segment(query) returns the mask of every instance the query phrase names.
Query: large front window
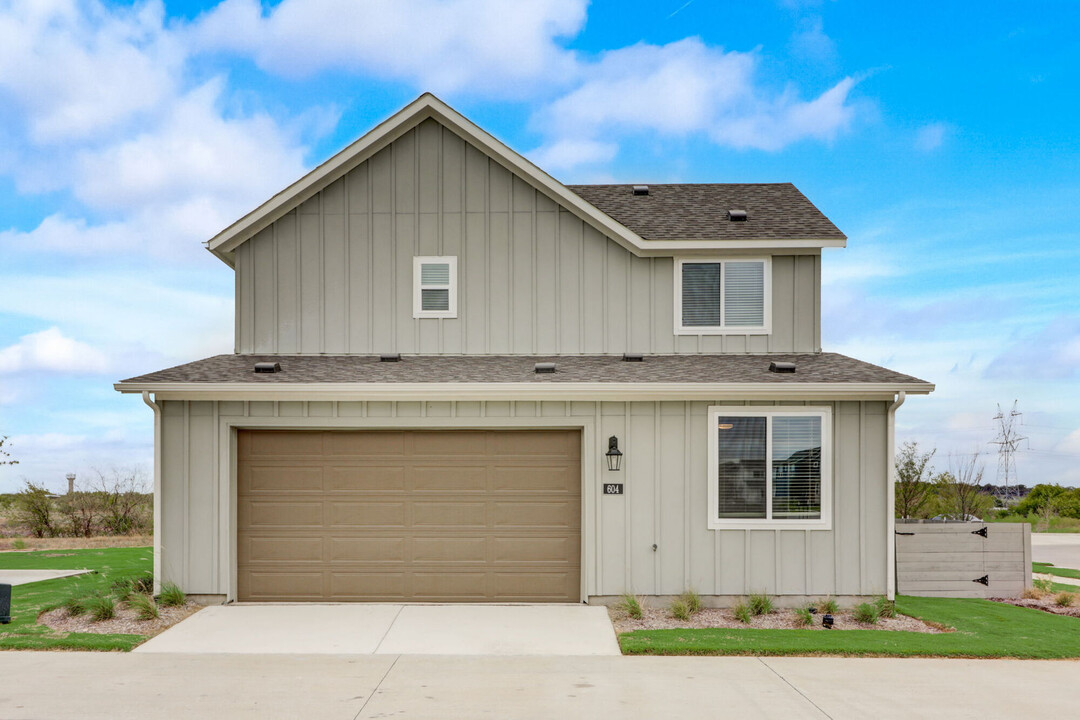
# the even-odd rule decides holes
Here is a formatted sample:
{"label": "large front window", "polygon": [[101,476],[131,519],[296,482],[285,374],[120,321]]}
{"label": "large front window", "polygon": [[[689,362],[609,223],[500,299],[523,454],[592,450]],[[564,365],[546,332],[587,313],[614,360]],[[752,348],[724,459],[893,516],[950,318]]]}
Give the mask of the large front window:
{"label": "large front window", "polygon": [[829,444],[831,415],[829,408],[806,408],[762,411],[758,409],[714,407],[709,412],[710,434],[709,452],[710,472],[710,528],[748,528],[765,526],[788,528],[819,528],[828,526],[831,481]]}

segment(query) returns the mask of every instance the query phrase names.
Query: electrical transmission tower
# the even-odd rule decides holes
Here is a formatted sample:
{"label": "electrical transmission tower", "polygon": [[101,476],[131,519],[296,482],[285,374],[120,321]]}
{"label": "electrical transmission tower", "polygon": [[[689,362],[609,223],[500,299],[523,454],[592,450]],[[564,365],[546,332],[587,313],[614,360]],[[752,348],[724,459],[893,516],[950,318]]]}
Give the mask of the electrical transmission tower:
{"label": "electrical transmission tower", "polygon": [[1005,413],[998,404],[998,411],[994,418],[999,427],[995,440],[990,443],[998,446],[998,483],[1004,486],[1004,499],[1006,506],[1011,496],[1010,485],[1018,485],[1015,457],[1021,442],[1029,438],[1020,434],[1017,424],[1022,424],[1022,413],[1018,411],[1018,401],[1014,401],[1012,409],[1009,413]]}

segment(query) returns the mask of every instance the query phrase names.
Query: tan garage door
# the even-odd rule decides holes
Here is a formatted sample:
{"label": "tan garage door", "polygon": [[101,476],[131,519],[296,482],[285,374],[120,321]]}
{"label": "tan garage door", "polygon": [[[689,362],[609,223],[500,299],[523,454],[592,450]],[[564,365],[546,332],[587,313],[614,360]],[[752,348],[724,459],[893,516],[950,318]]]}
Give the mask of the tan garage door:
{"label": "tan garage door", "polygon": [[580,435],[578,431],[441,431],[335,432],[245,430],[238,433],[238,598],[243,601],[478,601],[577,602],[580,598]]}

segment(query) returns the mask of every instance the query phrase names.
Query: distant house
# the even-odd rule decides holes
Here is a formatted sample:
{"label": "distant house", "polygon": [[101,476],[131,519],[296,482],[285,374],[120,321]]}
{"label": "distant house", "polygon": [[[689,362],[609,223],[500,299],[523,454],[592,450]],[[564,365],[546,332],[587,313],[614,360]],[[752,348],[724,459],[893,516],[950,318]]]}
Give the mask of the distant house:
{"label": "distant house", "polygon": [[430,94],[426,94],[210,240],[207,248],[236,272],[235,352],[124,380],[116,389],[143,395],[156,417],[155,575],[208,598],[250,601],[470,601],[607,602],[626,592],[663,597],[693,588],[714,605],[760,590],[791,602],[827,595],[845,598],[892,594],[892,415],[905,397],[934,389],[924,381],[821,349],[821,250],[846,245],[845,236],[791,184],[563,185]]}

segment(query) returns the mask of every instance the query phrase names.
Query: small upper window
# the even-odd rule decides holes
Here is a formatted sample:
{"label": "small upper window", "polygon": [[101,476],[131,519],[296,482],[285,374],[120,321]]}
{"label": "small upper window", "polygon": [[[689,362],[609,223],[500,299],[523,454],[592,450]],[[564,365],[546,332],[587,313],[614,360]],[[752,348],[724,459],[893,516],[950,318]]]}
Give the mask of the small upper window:
{"label": "small upper window", "polygon": [[685,259],[676,262],[676,334],[710,334],[760,332],[768,332],[770,318],[769,287],[769,263],[766,259],[696,260]]}
{"label": "small upper window", "polygon": [[457,314],[457,282],[456,257],[452,256],[442,257],[414,257],[414,303],[413,314],[414,318],[455,318]]}

